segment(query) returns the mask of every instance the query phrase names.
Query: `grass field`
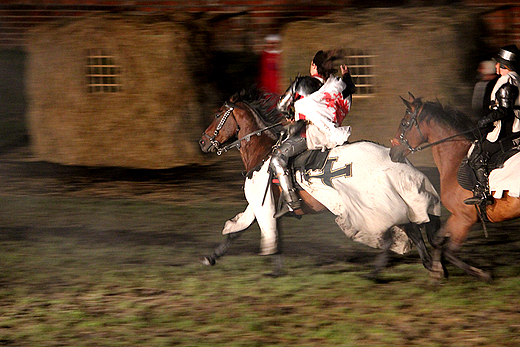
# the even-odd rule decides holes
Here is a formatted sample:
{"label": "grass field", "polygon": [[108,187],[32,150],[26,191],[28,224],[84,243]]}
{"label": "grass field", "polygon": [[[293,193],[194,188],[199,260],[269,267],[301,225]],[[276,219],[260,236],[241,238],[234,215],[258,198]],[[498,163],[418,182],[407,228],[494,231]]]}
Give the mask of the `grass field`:
{"label": "grass field", "polygon": [[431,282],[415,251],[403,256],[393,256],[391,267],[384,271],[381,282],[375,283],[364,278],[377,252],[345,238],[330,215],[309,216],[301,220],[287,219],[284,230],[284,243],[286,276],[277,278],[266,276],[271,269],[271,258],[258,256],[259,229],[256,225],[247,230],[226,256],[213,267],[205,267],[198,261],[222,240],[219,231],[225,221],[245,207],[240,200],[215,201],[205,204],[151,201],[136,198],[68,197],[57,194],[27,194],[5,192],[0,195],[0,346],[468,346],[518,346],[520,339],[520,276],[518,223],[506,223],[499,229],[491,229],[488,240],[476,229],[464,250],[463,257],[494,271],[495,279],[492,284],[481,283],[450,267],[451,278],[438,284]]}
{"label": "grass field", "polygon": [[[283,246],[286,276],[275,278],[266,276],[272,270],[271,257],[259,257],[259,228],[252,225],[214,267],[203,266],[200,262],[222,239],[220,231],[225,221],[246,207],[240,189],[242,180],[237,163],[214,165],[211,169],[189,168],[154,175],[146,172],[104,171],[62,167],[33,161],[27,148],[0,156],[0,346],[386,346],[490,346],[520,346],[520,222],[503,223],[489,229],[490,237],[486,239],[478,225],[463,249],[463,258],[494,272],[495,280],[490,284],[479,282],[450,267],[450,278],[440,283],[431,282],[415,250],[404,256],[395,255],[377,283],[365,279],[378,252],[348,240],[335,224],[333,216],[325,214],[284,221]],[[4,144],[23,143],[23,131],[6,132]],[[8,123],[0,129],[13,129]]]}

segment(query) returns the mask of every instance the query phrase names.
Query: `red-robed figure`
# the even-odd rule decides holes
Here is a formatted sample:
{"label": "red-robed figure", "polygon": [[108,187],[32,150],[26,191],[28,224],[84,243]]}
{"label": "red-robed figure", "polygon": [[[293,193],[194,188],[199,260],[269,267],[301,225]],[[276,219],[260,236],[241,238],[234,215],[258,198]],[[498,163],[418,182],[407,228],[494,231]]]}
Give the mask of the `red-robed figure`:
{"label": "red-robed figure", "polygon": [[281,94],[280,83],[280,64],[281,54],[280,45],[281,39],[279,35],[269,35],[265,37],[266,47],[262,53],[260,58],[259,67],[258,86],[265,91],[271,93],[279,95]]}

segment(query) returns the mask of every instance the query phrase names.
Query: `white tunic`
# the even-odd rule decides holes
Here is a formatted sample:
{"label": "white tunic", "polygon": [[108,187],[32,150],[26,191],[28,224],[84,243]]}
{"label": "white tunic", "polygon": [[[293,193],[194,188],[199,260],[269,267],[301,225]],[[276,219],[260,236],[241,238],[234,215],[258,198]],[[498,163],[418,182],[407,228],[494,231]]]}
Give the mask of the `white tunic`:
{"label": "white tunic", "polygon": [[306,131],[307,143],[308,149],[316,149],[333,148],[346,142],[351,134],[351,130],[350,126],[346,126],[340,127],[341,123],[348,113],[351,105],[350,98],[344,99],[342,93],[346,86],[342,80],[332,75],[319,90],[306,97],[295,102],[295,120],[308,120]]}

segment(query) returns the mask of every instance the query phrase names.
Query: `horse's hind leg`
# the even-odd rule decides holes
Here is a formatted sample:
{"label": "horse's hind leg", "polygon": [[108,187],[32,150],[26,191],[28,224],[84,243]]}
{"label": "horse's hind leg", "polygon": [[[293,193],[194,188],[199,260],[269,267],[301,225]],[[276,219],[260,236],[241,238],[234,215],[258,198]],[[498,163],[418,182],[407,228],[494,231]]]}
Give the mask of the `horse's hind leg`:
{"label": "horse's hind leg", "polygon": [[430,220],[431,221],[422,225],[424,225],[426,234],[428,241],[432,247],[436,248],[440,246],[443,242],[444,238],[444,236],[439,235],[439,231],[441,227],[441,220],[439,216],[431,215],[429,215]]}
{"label": "horse's hind leg", "polygon": [[216,264],[216,260],[225,254],[231,246],[235,239],[237,239],[243,232],[244,231],[241,231],[237,232],[231,233],[226,236],[226,239],[213,250],[212,254],[203,258],[202,262],[204,265],[208,265],[212,266]]}
{"label": "horse's hind leg", "polygon": [[392,229],[390,228],[383,234],[382,251],[377,257],[375,262],[375,266],[372,272],[365,277],[372,280],[377,280],[380,272],[388,266],[389,257],[390,249],[393,243]]}
{"label": "horse's hind leg", "polygon": [[416,247],[418,251],[420,257],[425,268],[430,271],[432,270],[432,258],[428,251],[421,232],[419,225],[413,223],[409,223],[405,225],[404,224],[403,228],[405,232],[408,237]]}

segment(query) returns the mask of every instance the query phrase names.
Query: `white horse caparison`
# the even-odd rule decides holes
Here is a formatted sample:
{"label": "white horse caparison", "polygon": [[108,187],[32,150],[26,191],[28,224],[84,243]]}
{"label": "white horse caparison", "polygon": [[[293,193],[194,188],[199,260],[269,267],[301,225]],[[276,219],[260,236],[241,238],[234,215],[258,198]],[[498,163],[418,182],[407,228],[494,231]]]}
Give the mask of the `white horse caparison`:
{"label": "white horse caparison", "polygon": [[[425,267],[431,269],[431,260],[423,240],[420,227],[425,226],[428,236],[435,235],[440,225],[440,200],[435,190],[425,175],[409,164],[391,162],[388,148],[366,141],[362,141],[334,148],[330,152],[327,160],[329,172],[324,173],[325,168],[314,171],[315,177],[307,181],[301,178],[298,182],[305,189],[299,192],[303,203],[302,211],[306,214],[323,212],[329,210],[338,216],[336,220],[341,229],[351,238],[372,246],[382,248],[383,252],[378,260],[374,275],[386,266],[387,253],[397,242],[390,237],[400,232],[416,245]],[[238,147],[245,167],[249,174],[244,187],[246,198],[249,204],[245,210],[226,222],[223,232],[228,237],[204,261],[212,266],[229,248],[234,240],[256,220],[261,230],[261,255],[278,254],[277,244],[279,220],[275,219],[276,203],[280,193],[279,187],[272,184],[268,170],[268,163],[272,149],[281,131],[276,126],[283,118],[270,101],[265,95],[250,91],[236,94],[222,106],[214,121],[204,132],[200,140],[201,151],[222,153],[234,146]],[[346,168],[347,158],[352,174],[333,175],[339,170],[333,164]],[[315,182],[323,180],[320,173],[329,175],[328,179],[334,180],[333,188]],[[283,272],[277,260],[274,274]],[[235,142],[227,146],[222,145],[237,138]]]}

